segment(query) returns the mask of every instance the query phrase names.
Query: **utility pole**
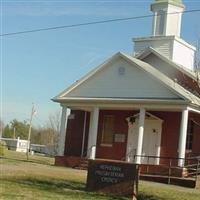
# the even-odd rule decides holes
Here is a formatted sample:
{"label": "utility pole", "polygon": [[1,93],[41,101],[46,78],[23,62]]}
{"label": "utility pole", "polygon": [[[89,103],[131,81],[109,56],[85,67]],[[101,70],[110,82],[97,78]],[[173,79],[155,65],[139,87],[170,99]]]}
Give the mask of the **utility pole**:
{"label": "utility pole", "polygon": [[29,154],[30,144],[31,133],[32,125],[32,121],[33,117],[36,112],[34,105],[33,103],[32,107],[30,119],[29,132],[28,132],[27,147],[27,161],[29,157],[28,158]]}

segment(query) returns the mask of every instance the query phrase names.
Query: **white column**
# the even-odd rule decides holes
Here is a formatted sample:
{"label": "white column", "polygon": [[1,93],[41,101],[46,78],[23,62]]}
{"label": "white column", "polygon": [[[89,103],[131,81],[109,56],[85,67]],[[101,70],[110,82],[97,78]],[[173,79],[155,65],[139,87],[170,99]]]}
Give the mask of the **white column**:
{"label": "white column", "polygon": [[140,155],[142,155],[142,151],[143,139],[144,130],[145,116],[145,110],[144,108],[140,108],[140,113],[139,117],[138,130],[139,128],[138,133],[138,141],[137,146],[136,155],[139,155],[136,158],[136,163],[139,164],[141,163],[141,159]]}
{"label": "white column", "polygon": [[156,24],[156,20],[157,16],[156,15],[158,14],[154,13],[152,24],[152,35],[155,36]]}
{"label": "white column", "polygon": [[91,111],[90,116],[90,125],[89,129],[88,146],[87,157],[91,159],[95,159],[96,153],[96,145],[97,139],[98,125],[99,113],[99,109],[100,108],[96,107],[92,110],[94,111]]}
{"label": "white column", "polygon": [[188,119],[188,110],[186,109],[182,111],[182,116],[180,128],[179,144],[178,151],[178,158],[179,156],[178,165],[179,167],[183,167],[184,165],[185,154],[186,148],[187,131]]}
{"label": "white column", "polygon": [[64,155],[65,145],[66,132],[67,122],[68,115],[70,114],[70,109],[66,109],[68,108],[64,106],[62,106],[62,113],[61,118],[60,131],[59,135],[58,148],[58,156],[62,156]]}

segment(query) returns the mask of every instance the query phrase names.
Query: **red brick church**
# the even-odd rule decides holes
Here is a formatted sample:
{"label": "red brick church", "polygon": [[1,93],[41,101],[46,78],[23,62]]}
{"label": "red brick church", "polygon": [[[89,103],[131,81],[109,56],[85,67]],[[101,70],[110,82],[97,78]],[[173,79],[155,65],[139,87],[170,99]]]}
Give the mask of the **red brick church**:
{"label": "red brick church", "polygon": [[185,6],[181,0],[155,0],[151,5],[151,10],[154,14],[152,30],[152,37],[134,38],[134,55],[129,55],[119,52],[114,55],[81,79],[52,99],[55,102],[60,103],[62,110],[58,157],[56,156],[56,165],[76,166],[81,158],[87,158],[94,159],[98,158],[120,160],[146,165],[156,166],[171,160],[175,166],[182,167],[186,166],[187,159],[193,157],[200,156],[200,91],[199,74],[195,70],[194,64],[196,48],[180,38],[181,30],[181,19]]}

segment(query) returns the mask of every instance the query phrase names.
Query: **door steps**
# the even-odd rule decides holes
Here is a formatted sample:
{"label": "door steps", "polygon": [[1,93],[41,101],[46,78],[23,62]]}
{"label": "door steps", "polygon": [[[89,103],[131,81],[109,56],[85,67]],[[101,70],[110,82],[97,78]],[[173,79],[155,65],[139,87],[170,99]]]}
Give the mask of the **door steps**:
{"label": "door steps", "polygon": [[84,158],[81,158],[79,162],[79,165],[78,165],[74,167],[75,169],[86,170],[88,169],[88,159]]}

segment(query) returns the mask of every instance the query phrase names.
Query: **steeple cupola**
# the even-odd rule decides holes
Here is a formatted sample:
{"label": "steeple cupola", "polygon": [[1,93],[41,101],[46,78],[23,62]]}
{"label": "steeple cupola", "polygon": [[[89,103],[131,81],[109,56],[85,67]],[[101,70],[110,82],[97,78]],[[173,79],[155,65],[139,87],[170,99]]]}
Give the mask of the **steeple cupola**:
{"label": "steeple cupola", "polygon": [[154,14],[153,25],[152,32],[153,36],[167,36],[171,35],[175,36],[180,37],[181,27],[182,12],[184,11],[185,7],[182,2],[182,0],[155,0],[155,2],[151,4],[151,10]]}
{"label": "steeple cupola", "polygon": [[152,36],[148,37],[136,38],[133,39],[135,45],[134,48],[134,55],[137,56],[149,48],[155,49],[158,53],[177,64],[181,65],[181,66],[190,70],[194,70],[194,61],[196,48],[185,41],[180,37],[181,33],[181,23],[182,15],[185,9],[185,7],[182,0],[155,0],[151,5],[151,10],[154,14],[152,30]]}

